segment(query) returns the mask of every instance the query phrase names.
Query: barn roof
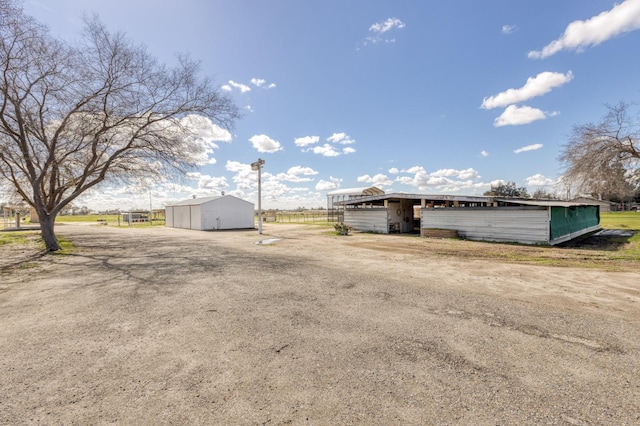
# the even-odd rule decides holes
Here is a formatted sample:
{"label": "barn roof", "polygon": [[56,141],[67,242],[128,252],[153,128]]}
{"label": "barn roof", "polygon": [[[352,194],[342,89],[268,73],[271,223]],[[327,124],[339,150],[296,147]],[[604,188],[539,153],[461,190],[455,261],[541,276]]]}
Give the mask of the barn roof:
{"label": "barn roof", "polygon": [[328,196],[345,195],[353,195],[368,196],[381,195],[385,193],[383,190],[378,188],[374,186],[374,187],[347,188],[335,190],[327,193]]}
{"label": "barn roof", "polygon": [[398,200],[402,199],[414,200],[417,204],[420,200],[435,201],[455,201],[467,203],[488,203],[499,202],[505,204],[509,204],[527,206],[552,207],[569,207],[593,205],[599,205],[598,203],[580,202],[572,202],[557,200],[545,200],[527,199],[507,198],[488,196],[470,196],[462,195],[428,194],[394,193],[384,194],[367,196],[346,200],[337,201],[333,204],[340,205],[356,205],[364,203],[382,204],[386,200]]}
{"label": "barn roof", "polygon": [[495,201],[511,204],[530,206],[557,207],[565,207],[588,206],[598,206],[600,203],[590,202],[575,202],[571,201],[551,200],[536,200],[532,199],[526,200],[521,199],[505,198],[495,198]]}
{"label": "barn roof", "polygon": [[387,200],[409,199],[418,202],[423,199],[433,201],[451,201],[474,202],[489,202],[493,198],[484,196],[468,196],[452,195],[436,194],[432,195],[426,194],[415,194],[398,192],[398,193],[383,194],[367,196],[354,199],[339,201],[335,202],[336,205],[346,205],[381,202]]}
{"label": "barn roof", "polygon": [[196,198],[189,199],[167,205],[168,206],[188,206],[201,205],[216,200],[229,197],[238,199],[247,203],[254,204],[247,201],[231,195],[221,195],[219,196],[215,196]]}

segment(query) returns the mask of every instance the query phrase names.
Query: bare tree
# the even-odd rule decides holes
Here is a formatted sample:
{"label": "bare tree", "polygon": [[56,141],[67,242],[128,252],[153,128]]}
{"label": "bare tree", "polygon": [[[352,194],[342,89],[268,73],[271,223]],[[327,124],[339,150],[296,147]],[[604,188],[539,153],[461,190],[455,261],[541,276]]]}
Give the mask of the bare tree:
{"label": "bare tree", "polygon": [[209,79],[199,77],[199,64],[184,56],[178,58],[178,64],[174,69],[160,64],[141,47],[134,44],[122,34],[109,32],[96,17],[86,19],[82,41],[74,44],[66,43],[52,37],[44,26],[26,15],[12,0],[0,0],[0,176],[6,179],[20,196],[37,211],[47,251],[60,249],[54,231],[55,218],[60,211],[84,192],[105,181],[126,181],[131,179],[175,176],[201,164],[205,148],[192,134],[190,122],[207,117],[212,123],[228,129],[238,117],[238,110],[231,100],[214,87]]}
{"label": "bare tree", "polygon": [[558,196],[544,189],[540,188],[539,188],[532,194],[531,198],[535,199],[544,200],[557,200]]}
{"label": "bare tree", "polygon": [[633,195],[638,186],[638,177],[640,173],[640,122],[631,117],[628,104],[622,102],[614,106],[607,106],[608,112],[599,123],[589,123],[575,126],[569,140],[564,146],[559,159],[567,166],[563,178],[578,191],[602,199],[618,199],[622,200]]}

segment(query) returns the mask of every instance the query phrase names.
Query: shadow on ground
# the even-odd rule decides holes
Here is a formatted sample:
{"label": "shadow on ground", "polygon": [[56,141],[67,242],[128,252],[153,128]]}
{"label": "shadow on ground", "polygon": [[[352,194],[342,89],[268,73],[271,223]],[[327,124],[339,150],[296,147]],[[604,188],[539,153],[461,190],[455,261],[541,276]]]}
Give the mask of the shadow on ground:
{"label": "shadow on ground", "polygon": [[611,229],[605,229],[586,236],[574,239],[559,245],[561,247],[573,248],[592,249],[611,251],[616,251],[620,249],[630,242],[630,239],[638,232],[633,230]]}

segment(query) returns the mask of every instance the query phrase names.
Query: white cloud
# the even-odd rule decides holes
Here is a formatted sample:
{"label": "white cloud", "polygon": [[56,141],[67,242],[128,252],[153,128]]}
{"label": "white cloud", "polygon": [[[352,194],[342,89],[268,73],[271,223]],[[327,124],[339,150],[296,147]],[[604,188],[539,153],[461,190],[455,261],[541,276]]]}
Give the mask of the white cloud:
{"label": "white cloud", "polygon": [[[303,149],[303,152],[311,152],[328,157],[334,157],[342,154],[347,155],[357,151],[351,147],[345,147],[340,150],[336,146],[329,144],[349,145],[355,143],[355,140],[345,133],[335,133],[326,139],[329,143],[325,143],[324,145],[306,149]],[[295,139],[295,144],[302,147],[311,145],[316,143],[320,140],[318,136],[308,136]]]}
{"label": "white cloud", "polygon": [[334,133],[333,135],[328,138],[327,139],[328,142],[342,144],[352,144],[356,142],[350,137],[350,136],[345,133]]}
{"label": "white cloud", "polygon": [[265,89],[271,89],[276,87],[275,83],[273,83],[267,84],[266,80],[265,79],[257,78],[252,78],[250,81],[254,86],[259,87]]}
{"label": "white cloud", "polygon": [[225,168],[226,170],[234,172],[247,171],[251,171],[251,167],[249,164],[245,164],[235,161],[227,161]]}
{"label": "white cloud", "polygon": [[414,166],[407,169],[401,171],[403,172],[408,173],[416,173],[426,170],[421,166]]}
{"label": "white cloud", "polygon": [[537,174],[526,178],[526,185],[530,187],[552,186],[556,184],[556,181],[541,174]]}
{"label": "white cloud", "polygon": [[529,51],[528,57],[534,59],[542,59],[564,50],[575,50],[582,51],[588,47],[595,46],[611,38],[624,33],[640,29],[640,0],[627,0],[614,6],[611,10],[603,12],[587,20],[576,20],[569,24],[562,35],[539,51]]}
{"label": "white cloud", "polygon": [[224,142],[230,142],[232,139],[230,132],[212,123],[210,119],[206,117],[198,115],[188,115],[181,120],[181,124],[188,128],[188,130],[196,136],[201,138],[207,142],[219,141]]}
{"label": "white cloud", "polygon": [[316,184],[315,189],[318,191],[329,191],[334,190],[339,188],[342,181],[342,179],[332,177],[331,176],[329,181],[321,180]]}
{"label": "white cloud", "polygon": [[534,144],[526,146],[514,150],[514,153],[518,154],[524,152],[536,150],[541,149],[543,146],[543,144]]}
{"label": "white cloud", "polygon": [[374,34],[374,36],[366,37],[364,43],[366,45],[370,43],[372,44],[376,44],[381,42],[386,43],[394,43],[396,39],[388,37],[384,34],[394,29],[401,29],[405,27],[404,22],[397,18],[389,18],[382,22],[372,24],[368,30]]}
{"label": "white cloud", "polygon": [[305,137],[295,138],[294,142],[296,146],[304,147],[306,146],[315,144],[319,142],[320,138],[319,136],[303,136]]}
{"label": "white cloud", "polygon": [[232,80],[229,80],[228,85],[227,87],[231,86],[230,87],[229,89],[224,89],[226,90],[230,90],[230,88],[234,88],[239,90],[241,93],[245,93],[252,90],[249,86],[239,83],[238,83]]}
{"label": "white cloud", "polygon": [[389,18],[383,22],[373,24],[369,29],[369,31],[382,34],[394,28],[398,28],[400,29],[405,27],[405,24],[400,20],[396,18]]}
{"label": "white cloud", "polygon": [[341,154],[339,152],[335,150],[333,146],[329,144],[325,144],[321,146],[316,146],[310,149],[314,154],[318,154],[327,157],[333,157],[338,156]]}
{"label": "white cloud", "polygon": [[391,174],[398,174],[400,172],[397,168],[393,167],[394,168],[391,168],[387,171]]}
{"label": "white cloud", "polygon": [[570,71],[565,74],[554,72],[543,72],[534,77],[530,77],[522,87],[517,89],[512,88],[493,96],[484,99],[480,108],[489,109],[506,106],[522,102],[538,96],[541,96],[551,91],[553,88],[561,86],[573,79],[573,73]]}
{"label": "white cloud", "polygon": [[357,151],[354,148],[350,147],[344,147],[342,151],[345,155],[354,153]]}
{"label": "white cloud", "polygon": [[408,176],[400,176],[396,178],[395,181],[406,185],[413,185],[414,180],[413,179],[412,177]]}
{"label": "white cloud", "polygon": [[481,177],[475,169],[471,168],[461,170],[453,169],[440,169],[431,173],[426,172],[424,168],[420,166],[415,166],[411,168],[399,171],[402,173],[412,173],[414,177],[408,176],[400,176],[395,179],[396,182],[407,185],[416,187],[421,190],[437,190],[441,192],[456,192],[464,189],[468,190],[471,189],[475,190],[490,185],[475,181]]}
{"label": "white cloud", "polygon": [[[500,127],[510,125],[521,125],[544,119],[548,116],[546,113],[539,109],[526,106],[519,107],[515,105],[509,105],[501,115],[494,120],[494,127]],[[557,113],[552,113],[548,115],[554,115]]]}
{"label": "white cloud", "polygon": [[[168,131],[177,131],[177,137],[183,144],[183,149],[191,156],[193,161],[200,165],[216,163],[216,159],[211,156],[218,147],[217,142],[231,142],[231,133],[212,123],[210,119],[206,117],[192,114],[182,118],[179,123],[178,127],[169,126]],[[181,135],[183,130],[186,130],[187,135]]]}
{"label": "white cloud", "polygon": [[275,177],[276,179],[280,181],[299,182],[309,182],[314,180],[313,178],[307,177],[302,177],[296,174],[286,173],[278,173]]}
{"label": "white cloud", "polygon": [[255,149],[259,152],[263,152],[272,153],[282,150],[281,144],[276,140],[272,139],[266,135],[262,134],[252,136],[249,140],[252,144]]}
{"label": "white cloud", "polygon": [[455,177],[461,179],[472,179],[479,178],[478,172],[471,168],[463,170],[449,169],[441,169],[434,172],[429,176],[438,177],[444,176],[449,177]]}
{"label": "white cloud", "polygon": [[513,25],[503,25],[501,30],[503,34],[510,34],[517,29],[517,26]]}
{"label": "white cloud", "polygon": [[295,166],[290,168],[287,172],[289,174],[298,175],[302,174],[303,175],[314,175],[318,174],[318,172],[308,167]]}
{"label": "white cloud", "polygon": [[282,181],[299,182],[307,182],[315,180],[310,177],[302,177],[299,175],[306,176],[312,176],[318,174],[318,172],[308,167],[294,166],[289,169],[286,173],[280,173],[276,175],[277,179]]}
{"label": "white cloud", "polygon": [[368,175],[364,175],[357,178],[358,183],[359,182],[371,183],[375,186],[381,187],[382,186],[388,186],[393,184],[393,181],[389,179],[386,175],[382,174],[377,174],[372,177]]}
{"label": "white cloud", "polygon": [[208,175],[200,175],[198,182],[198,188],[203,189],[219,191],[229,186],[225,177],[215,177]]}
{"label": "white cloud", "polygon": [[485,150],[481,151],[480,156],[484,157],[488,157],[489,155],[490,154],[486,151]]}

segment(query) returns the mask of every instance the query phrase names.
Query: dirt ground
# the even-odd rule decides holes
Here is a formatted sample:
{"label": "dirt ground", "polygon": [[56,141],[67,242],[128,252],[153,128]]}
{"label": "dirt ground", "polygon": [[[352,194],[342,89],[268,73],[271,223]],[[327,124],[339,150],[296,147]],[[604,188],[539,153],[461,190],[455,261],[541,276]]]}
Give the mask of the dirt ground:
{"label": "dirt ground", "polygon": [[[0,424],[299,424],[320,425],[351,424],[501,424],[640,425],[640,272],[529,265],[439,254],[429,246],[448,243],[415,237],[360,234],[340,237],[310,226],[265,224],[263,237],[255,231],[203,232],[163,228],[123,228],[75,225],[58,226],[58,234],[74,242],[78,249],[71,255],[36,256],[33,248],[21,247],[0,253]],[[255,244],[272,238],[271,244]]]}

